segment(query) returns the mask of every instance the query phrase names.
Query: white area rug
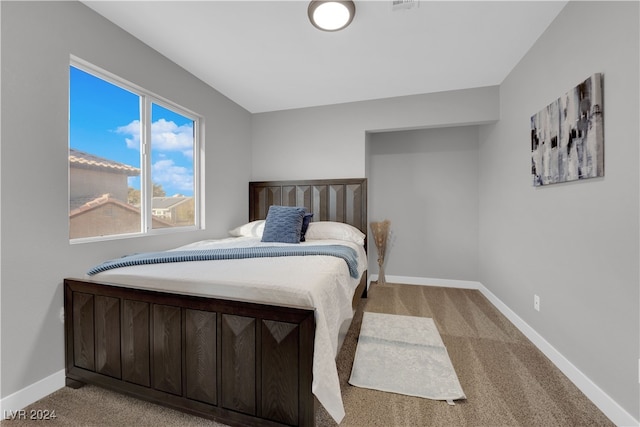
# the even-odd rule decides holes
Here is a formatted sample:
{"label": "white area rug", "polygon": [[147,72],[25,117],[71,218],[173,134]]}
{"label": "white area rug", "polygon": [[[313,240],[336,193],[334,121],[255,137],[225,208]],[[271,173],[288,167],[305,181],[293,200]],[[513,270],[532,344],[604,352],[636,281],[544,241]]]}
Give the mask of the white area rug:
{"label": "white area rug", "polygon": [[354,363],[349,383],[355,386],[438,400],[445,400],[452,404],[454,399],[466,399],[448,354],[433,319],[421,317],[394,315],[364,312]]}

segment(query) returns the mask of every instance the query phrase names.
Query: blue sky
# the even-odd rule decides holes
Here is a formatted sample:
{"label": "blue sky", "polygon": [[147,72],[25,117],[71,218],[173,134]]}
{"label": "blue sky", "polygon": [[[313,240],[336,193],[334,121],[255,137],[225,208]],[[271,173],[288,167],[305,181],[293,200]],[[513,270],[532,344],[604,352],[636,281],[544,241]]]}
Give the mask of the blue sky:
{"label": "blue sky", "polygon": [[[98,156],[140,168],[140,97],[121,88],[74,67],[70,67],[70,100],[69,141],[70,147]],[[162,185],[167,195],[181,194],[188,196],[193,196],[193,120],[173,112],[157,104],[152,105],[152,179],[154,183]],[[130,178],[129,185],[135,188],[140,189],[140,178]]]}

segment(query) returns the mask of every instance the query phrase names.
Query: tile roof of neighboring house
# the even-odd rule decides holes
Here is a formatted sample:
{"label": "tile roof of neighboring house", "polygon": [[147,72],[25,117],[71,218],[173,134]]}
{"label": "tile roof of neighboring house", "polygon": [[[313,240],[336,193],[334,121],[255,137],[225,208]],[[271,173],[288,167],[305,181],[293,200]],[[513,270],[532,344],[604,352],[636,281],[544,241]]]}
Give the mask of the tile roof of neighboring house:
{"label": "tile roof of neighboring house", "polygon": [[135,167],[100,157],[84,152],[71,148],[69,150],[69,161],[70,165],[75,167],[91,169],[106,170],[118,173],[123,173],[129,176],[136,176],[140,174],[140,169]]}
{"label": "tile roof of neighboring house", "polygon": [[117,205],[125,209],[139,213],[139,209],[133,206],[111,197],[112,196],[108,193],[103,194],[92,198],[75,199],[70,201],[70,207],[71,209],[69,215],[71,217],[75,216],[109,203]]}
{"label": "tile roof of neighboring house", "polygon": [[[134,206],[130,205],[112,197],[108,192],[94,198],[87,198],[72,200],[71,203],[71,209],[69,215],[70,218],[80,215],[107,204],[113,204],[119,207],[136,213],[140,213],[140,209]],[[170,223],[154,216],[152,220],[167,226],[174,226]]]}
{"label": "tile roof of neighboring house", "polygon": [[152,197],[152,209],[169,209],[180,204],[192,199],[192,197],[180,196],[176,196],[172,197]]}

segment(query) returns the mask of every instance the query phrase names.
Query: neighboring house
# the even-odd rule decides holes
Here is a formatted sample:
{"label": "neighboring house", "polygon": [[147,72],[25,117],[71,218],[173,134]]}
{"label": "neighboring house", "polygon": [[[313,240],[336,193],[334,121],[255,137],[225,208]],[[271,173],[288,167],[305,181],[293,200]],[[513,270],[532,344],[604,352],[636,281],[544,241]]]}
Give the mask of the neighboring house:
{"label": "neighboring house", "polygon": [[[128,177],[140,175],[140,170],[135,167],[100,157],[71,148],[69,152],[70,180],[69,217],[69,235],[71,239],[77,238],[141,232],[140,207],[128,204]],[[177,225],[158,218],[152,218],[152,228],[159,228],[170,227]]]}
{"label": "neighboring house", "polygon": [[[140,212],[139,208],[121,201],[113,197],[110,193],[106,193],[93,199],[70,211],[69,217],[70,221],[70,239],[94,236],[133,233],[140,232]],[[177,225],[152,216],[152,229],[162,228],[171,227]]]}
{"label": "neighboring house", "polygon": [[140,176],[140,169],[132,166],[117,162],[74,149],[69,148],[70,183],[70,210],[107,193],[111,194],[111,197],[126,203],[128,198],[128,176]]}
{"label": "neighboring house", "polygon": [[152,202],[152,215],[167,222],[172,226],[180,226],[193,225],[194,221],[194,198],[180,195],[176,195],[172,197],[153,197]]}

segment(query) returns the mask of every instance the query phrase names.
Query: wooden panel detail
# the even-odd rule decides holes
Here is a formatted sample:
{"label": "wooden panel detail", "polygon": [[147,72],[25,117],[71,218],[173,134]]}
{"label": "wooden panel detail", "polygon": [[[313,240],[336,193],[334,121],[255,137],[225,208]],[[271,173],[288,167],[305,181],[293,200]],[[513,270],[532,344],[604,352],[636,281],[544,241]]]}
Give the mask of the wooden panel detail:
{"label": "wooden panel detail", "polygon": [[123,300],[123,307],[122,356],[122,378],[127,381],[149,387],[150,383],[150,334],[149,330],[150,312],[149,303],[130,300]]}
{"label": "wooden panel detail", "polygon": [[298,413],[299,401],[298,397],[299,365],[299,325],[283,322],[264,320],[261,327],[262,339],[262,388],[261,392],[262,416],[271,420],[293,425],[298,423]]}
{"label": "wooden panel detail", "polygon": [[255,382],[256,356],[256,318],[224,314],[222,318],[222,391],[221,399],[223,407],[252,415],[256,415],[256,386]]}
{"label": "wooden panel detail", "polygon": [[253,187],[250,195],[252,202],[252,209],[250,213],[250,218],[265,219],[270,205],[281,205],[282,201],[282,191],[280,186],[264,186],[262,187]]}
{"label": "wooden panel detail", "polygon": [[282,186],[282,194],[281,205],[286,206],[295,206],[297,205],[296,200],[296,186]]}
{"label": "wooden panel detail", "polygon": [[181,309],[178,307],[154,304],[153,309],[153,380],[154,388],[178,395],[182,395],[182,361],[181,348],[182,338]]}
{"label": "wooden panel detail", "polygon": [[312,211],[312,186],[300,185],[296,187],[296,206],[303,207],[307,208],[307,211]]}
{"label": "wooden panel detail", "polygon": [[345,222],[346,215],[344,209],[345,209],[345,205],[344,201],[345,193],[344,185],[332,185],[329,187],[328,206],[328,216],[327,220],[331,221],[340,222]]}
{"label": "wooden panel detail", "polygon": [[96,371],[103,374],[117,378],[121,378],[120,339],[120,299],[110,297],[95,295],[95,330],[96,338],[95,342],[96,348]]}
{"label": "wooden panel detail", "polygon": [[311,426],[315,425],[315,398],[312,392],[313,368],[315,321],[314,313],[310,312],[298,326],[299,330],[300,344],[298,348],[299,356],[299,391],[298,395],[299,403],[299,420],[295,425],[304,426]]}
{"label": "wooden panel detail", "polygon": [[363,215],[363,203],[366,203],[366,198],[362,184],[351,184],[345,186],[345,202],[346,222],[360,229],[366,229],[367,226],[366,219]]}
{"label": "wooden panel detail", "polygon": [[312,219],[315,221],[324,221],[328,220],[329,215],[328,214],[329,210],[328,196],[329,194],[327,185],[315,185],[312,187],[311,198],[311,211],[314,215]]}
{"label": "wooden panel detail", "polygon": [[94,326],[94,299],[93,295],[79,292],[73,292],[73,333],[74,365],[89,370],[95,370]]}
{"label": "wooden panel detail", "polygon": [[216,386],[217,382],[216,367],[217,336],[216,331],[216,313],[197,310],[185,309],[185,356],[186,394],[188,398],[211,404],[217,405],[217,397]]}

